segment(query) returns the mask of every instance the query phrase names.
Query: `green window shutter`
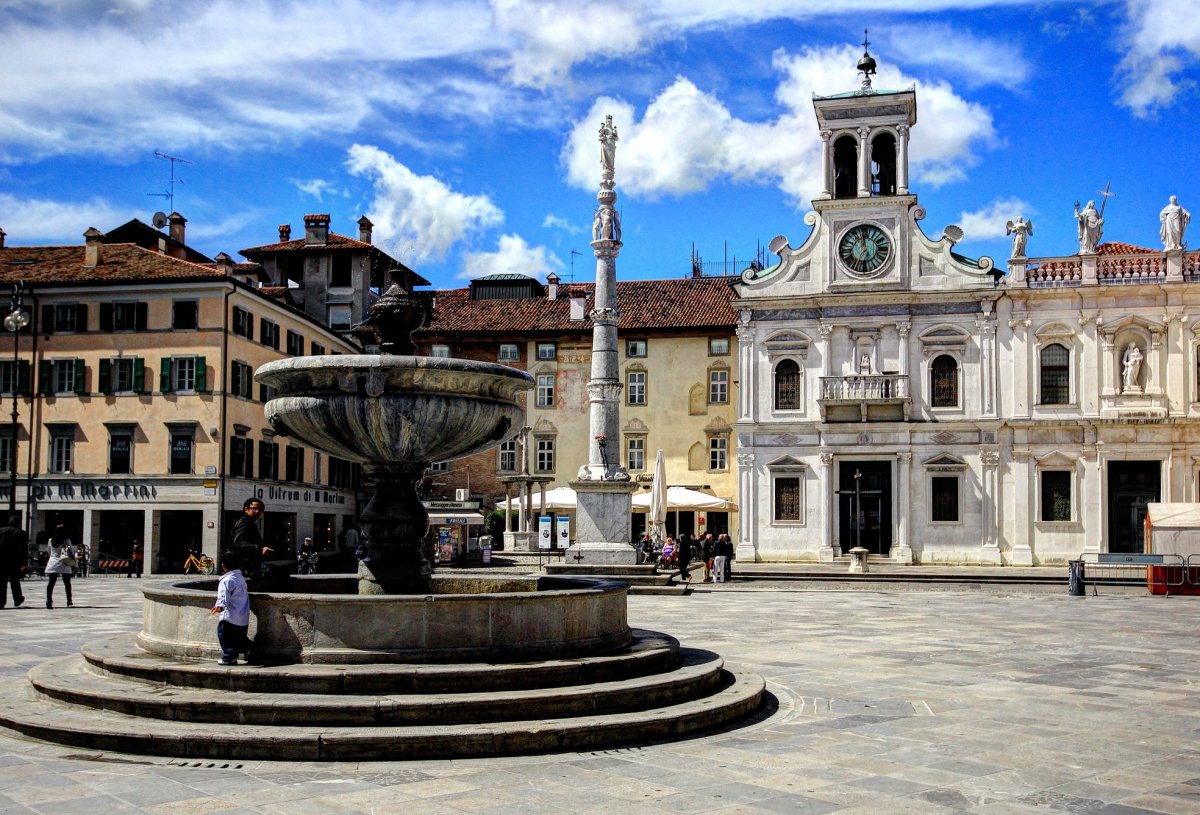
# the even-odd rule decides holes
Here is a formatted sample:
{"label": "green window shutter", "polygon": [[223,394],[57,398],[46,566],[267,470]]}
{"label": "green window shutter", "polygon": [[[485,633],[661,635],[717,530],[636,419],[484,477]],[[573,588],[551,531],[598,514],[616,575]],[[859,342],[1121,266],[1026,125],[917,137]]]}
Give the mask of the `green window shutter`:
{"label": "green window shutter", "polygon": [[143,358],[134,358],[133,365],[133,390],[137,393],[141,393],[145,391],[145,380],[144,363]]}
{"label": "green window shutter", "polygon": [[77,358],[74,362],[74,386],[73,391],[79,395],[84,395],[87,393],[85,385],[85,375],[86,369],[84,360]]}
{"label": "green window shutter", "polygon": [[17,394],[30,394],[30,380],[31,366],[29,361],[25,360],[20,360],[18,364],[17,375]]}
{"label": "green window shutter", "polygon": [[46,395],[54,393],[53,372],[53,365],[51,361],[39,361],[38,388],[39,393]]}
{"label": "green window shutter", "polygon": [[145,331],[147,327],[148,309],[148,304],[145,302],[137,302],[135,306],[135,323],[136,330]]}
{"label": "green window shutter", "polygon": [[76,332],[80,333],[88,330],[88,305],[81,303],[76,305]]}
{"label": "green window shutter", "polygon": [[172,380],[172,358],[165,358],[161,360],[160,381],[160,391],[163,393],[170,393],[173,391]]}
{"label": "green window shutter", "polygon": [[99,363],[99,380],[97,390],[102,393],[109,393],[113,391],[112,384],[111,361],[103,358]]}
{"label": "green window shutter", "polygon": [[271,477],[275,480],[279,480],[279,446],[276,444],[271,444]]}
{"label": "green window shutter", "polygon": [[206,368],[206,357],[202,356],[195,356],[195,390],[202,393],[208,391],[207,385]]}
{"label": "green window shutter", "polygon": [[248,478],[253,478],[254,474],[254,444],[248,438],[245,442],[245,458],[244,475]]}
{"label": "green window shutter", "polygon": [[99,327],[101,331],[110,332],[113,330],[113,307],[111,303],[101,303],[100,308]]}
{"label": "green window shutter", "polygon": [[42,332],[47,334],[55,332],[55,310],[53,305],[43,305],[42,310],[42,319],[41,324]]}

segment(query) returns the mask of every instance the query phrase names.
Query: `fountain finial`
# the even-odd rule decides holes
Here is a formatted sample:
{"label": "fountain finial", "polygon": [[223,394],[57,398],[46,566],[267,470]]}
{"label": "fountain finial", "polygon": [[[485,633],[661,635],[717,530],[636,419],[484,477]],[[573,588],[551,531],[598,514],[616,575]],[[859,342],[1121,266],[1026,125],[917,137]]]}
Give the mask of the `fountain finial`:
{"label": "fountain finial", "polygon": [[428,326],[432,313],[429,292],[411,292],[394,283],[368,310],[368,318],[353,329],[352,333],[364,344],[378,344],[381,353],[388,354],[411,355],[416,354],[416,346],[411,337],[413,332]]}

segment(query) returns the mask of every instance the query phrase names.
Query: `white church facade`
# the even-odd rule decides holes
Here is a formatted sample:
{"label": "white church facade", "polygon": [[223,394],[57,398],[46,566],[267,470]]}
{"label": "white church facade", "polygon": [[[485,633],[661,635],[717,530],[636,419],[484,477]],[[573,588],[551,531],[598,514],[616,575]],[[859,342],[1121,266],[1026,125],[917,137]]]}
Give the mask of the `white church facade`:
{"label": "white church facade", "polygon": [[1088,552],[1142,551],[1142,521],[1148,501],[1200,501],[1200,252],[1186,252],[1181,240],[1189,216],[1173,202],[1164,212],[1163,250],[1100,242],[1101,221],[1093,208],[1080,211],[1080,254],[1036,259],[1024,254],[1031,225],[1017,221],[1007,275],[986,258],[971,260],[952,251],[962,232],[952,225],[934,240],[920,228],[925,212],[908,188],[908,137],[917,120],[916,91],[877,91],[869,86],[875,62],[864,54],[865,81],[861,91],[813,99],[824,145],[824,189],[805,219],[812,232],[796,247],[781,235],[770,243],[780,263],[744,272],[737,290],[740,383],[736,423],[740,499],[739,560],[829,561],[858,546],[899,563],[973,563],[1027,565],[1062,562]]}

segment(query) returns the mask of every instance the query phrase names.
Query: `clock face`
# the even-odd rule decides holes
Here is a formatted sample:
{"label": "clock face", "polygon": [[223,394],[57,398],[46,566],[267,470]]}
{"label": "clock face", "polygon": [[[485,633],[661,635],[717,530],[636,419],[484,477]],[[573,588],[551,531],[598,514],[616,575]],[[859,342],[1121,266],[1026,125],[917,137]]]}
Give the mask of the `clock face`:
{"label": "clock face", "polygon": [[891,251],[891,241],[887,234],[875,225],[863,224],[851,228],[843,236],[839,244],[839,255],[842,262],[852,273],[859,275],[869,275],[878,270],[888,261]]}

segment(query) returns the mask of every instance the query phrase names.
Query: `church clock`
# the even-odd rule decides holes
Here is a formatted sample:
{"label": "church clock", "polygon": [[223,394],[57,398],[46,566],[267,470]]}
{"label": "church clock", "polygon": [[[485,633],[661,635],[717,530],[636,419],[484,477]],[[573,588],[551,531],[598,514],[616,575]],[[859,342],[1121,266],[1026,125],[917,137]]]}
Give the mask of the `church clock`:
{"label": "church clock", "polygon": [[860,276],[869,276],[881,269],[889,260],[891,253],[891,241],[886,232],[877,226],[870,224],[860,224],[849,229],[840,240],[838,250],[841,261],[849,271]]}

